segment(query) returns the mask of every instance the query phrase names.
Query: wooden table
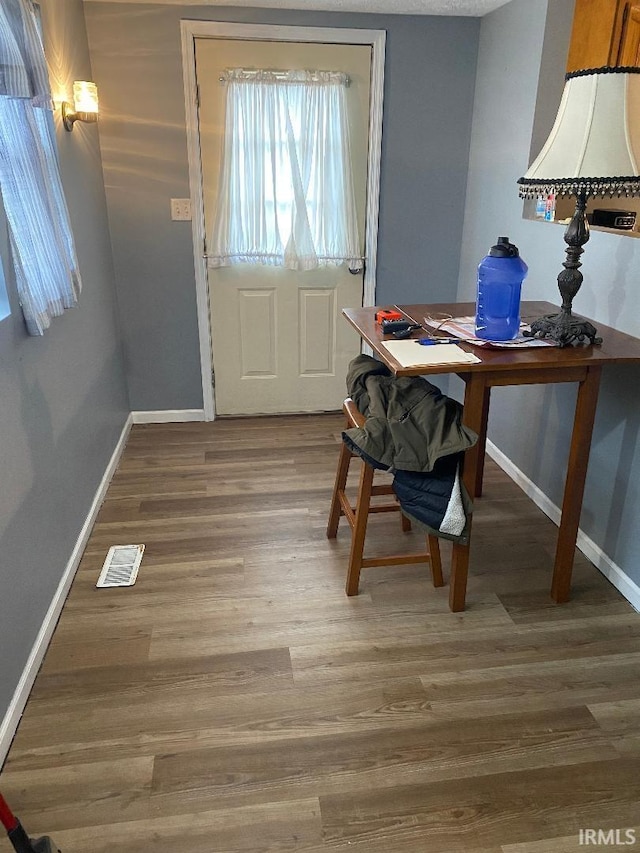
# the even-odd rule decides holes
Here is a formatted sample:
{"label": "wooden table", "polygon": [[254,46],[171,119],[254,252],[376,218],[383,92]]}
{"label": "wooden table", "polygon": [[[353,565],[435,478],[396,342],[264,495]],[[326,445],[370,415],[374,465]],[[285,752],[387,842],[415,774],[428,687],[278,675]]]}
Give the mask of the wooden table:
{"label": "wooden table", "polygon": [[[463,481],[469,494],[477,498],[481,493],[491,387],[501,386],[577,382],[578,390],[550,596],[558,603],[569,600],[573,563],[602,367],[607,364],[640,362],[640,340],[600,324],[595,324],[604,343],[599,346],[542,347],[519,350],[491,349],[461,345],[482,359],[478,364],[404,368],[379,344],[386,339],[375,321],[375,306],[343,310],[343,314],[384,363],[398,376],[455,373],[465,382],[463,422],[479,435],[478,443],[464,454]],[[449,603],[452,611],[464,610],[469,559],[470,539],[468,545],[454,543],[451,573]],[[455,316],[474,315],[474,303],[393,306],[417,323],[430,313],[443,312]],[[525,321],[559,310],[548,302],[523,302],[521,308],[522,317]]]}

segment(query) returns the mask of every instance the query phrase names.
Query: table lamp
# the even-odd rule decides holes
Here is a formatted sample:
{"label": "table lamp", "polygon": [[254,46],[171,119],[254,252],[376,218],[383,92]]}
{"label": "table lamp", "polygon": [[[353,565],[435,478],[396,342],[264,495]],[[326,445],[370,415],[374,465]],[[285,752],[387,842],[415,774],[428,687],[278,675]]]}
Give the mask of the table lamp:
{"label": "table lamp", "polygon": [[551,194],[576,196],[575,212],[565,231],[564,239],[567,245],[564,269],[558,276],[558,286],[563,301],[560,313],[542,317],[532,323],[530,335],[552,339],[561,347],[578,342],[602,343],[594,326],[584,319],[572,314],[572,302],[583,281],[580,258],[584,244],[589,240],[589,227],[586,216],[586,205],[589,197],[636,196],[640,194],[640,177],[638,173],[640,158],[640,67],[605,67],[573,72],[566,75],[566,83],[555,123],[543,148],[524,176],[518,180],[520,197],[531,198]]}

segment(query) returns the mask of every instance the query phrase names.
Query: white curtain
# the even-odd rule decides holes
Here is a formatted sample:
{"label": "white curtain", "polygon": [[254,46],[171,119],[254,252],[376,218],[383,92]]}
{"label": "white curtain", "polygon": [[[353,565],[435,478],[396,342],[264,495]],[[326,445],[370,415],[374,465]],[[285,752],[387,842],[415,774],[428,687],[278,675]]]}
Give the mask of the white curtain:
{"label": "white curtain", "polygon": [[60,178],[52,117],[52,105],[45,57],[34,6],[30,0],[2,0],[0,7],[0,189],[9,227],[17,287],[28,331],[32,335],[41,335],[50,324],[51,318],[76,304],[81,285],[68,212]]}
{"label": "white curtain", "polygon": [[272,265],[301,270],[346,263],[354,270],[361,269],[362,262],[356,214],[345,90],[349,80],[343,73],[301,71],[281,72],[234,69],[226,73],[227,92],[224,148],[216,214],[209,242],[208,265],[218,267],[242,263]]}

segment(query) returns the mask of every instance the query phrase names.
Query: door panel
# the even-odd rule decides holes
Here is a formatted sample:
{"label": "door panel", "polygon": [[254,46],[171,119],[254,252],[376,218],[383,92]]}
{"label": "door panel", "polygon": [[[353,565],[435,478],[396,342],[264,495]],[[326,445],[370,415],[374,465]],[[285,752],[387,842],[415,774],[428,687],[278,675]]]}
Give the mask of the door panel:
{"label": "door panel", "polygon": [[[248,414],[338,410],[345,395],[345,379],[348,363],[360,350],[360,339],[340,316],[342,308],[362,305],[363,275],[351,275],[345,266],[298,272],[281,268],[242,265],[208,271],[208,281],[216,407],[217,414]],[[340,45],[196,38],[196,68],[200,105],[199,117],[205,224],[208,234],[216,204],[224,127],[224,88],[219,79],[227,67],[328,69],[343,71],[351,78],[348,95],[354,176],[360,238],[364,248],[371,46],[367,45]]]}
{"label": "door panel", "polygon": [[238,287],[237,294],[239,313],[239,340],[241,344],[241,358],[240,373],[242,378],[261,376],[273,377],[276,373],[276,330],[275,326],[276,308],[276,289],[257,290]]}
{"label": "door panel", "polygon": [[627,16],[621,42],[618,64],[624,66],[637,66],[640,61],[640,5],[635,4],[628,7],[627,12]]}
{"label": "door panel", "polygon": [[299,306],[300,371],[302,375],[332,375],[335,371],[335,341],[336,291],[332,289],[323,290],[304,288],[298,290]]}

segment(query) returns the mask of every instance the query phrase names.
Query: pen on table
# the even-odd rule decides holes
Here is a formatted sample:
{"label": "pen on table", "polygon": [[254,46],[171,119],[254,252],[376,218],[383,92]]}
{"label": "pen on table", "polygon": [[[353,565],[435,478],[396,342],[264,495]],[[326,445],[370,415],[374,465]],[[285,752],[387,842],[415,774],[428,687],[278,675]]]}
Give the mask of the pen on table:
{"label": "pen on table", "polygon": [[421,345],[426,346],[445,344],[456,344],[462,342],[462,339],[452,338],[423,338],[419,339],[416,339],[415,342]]}

